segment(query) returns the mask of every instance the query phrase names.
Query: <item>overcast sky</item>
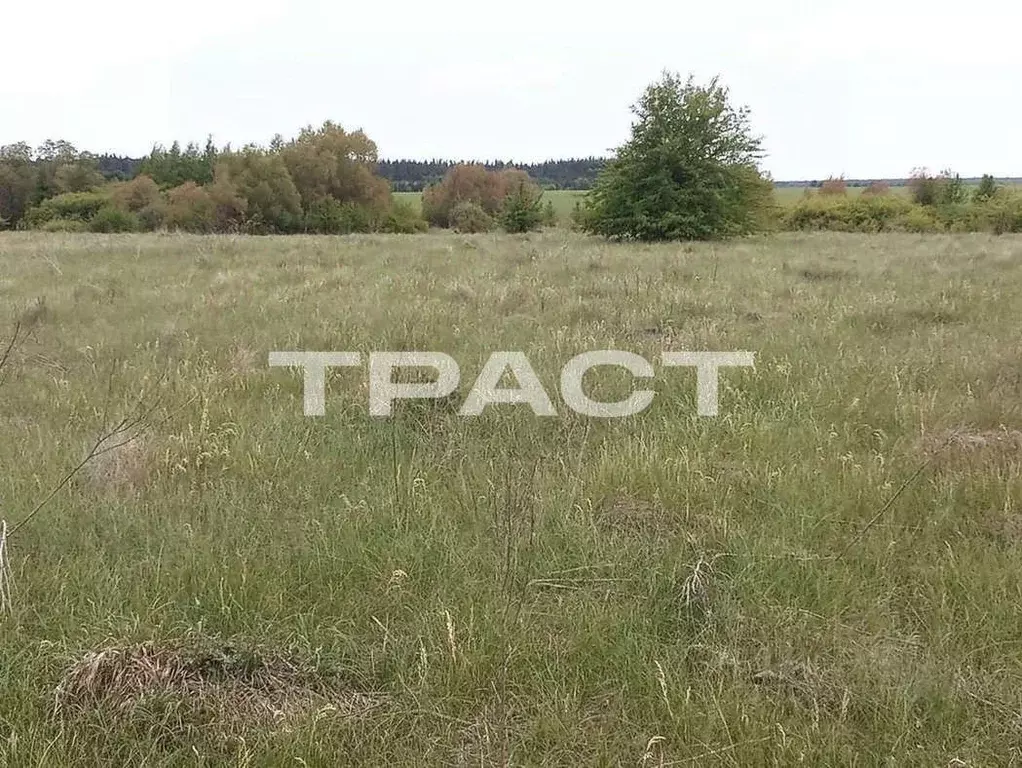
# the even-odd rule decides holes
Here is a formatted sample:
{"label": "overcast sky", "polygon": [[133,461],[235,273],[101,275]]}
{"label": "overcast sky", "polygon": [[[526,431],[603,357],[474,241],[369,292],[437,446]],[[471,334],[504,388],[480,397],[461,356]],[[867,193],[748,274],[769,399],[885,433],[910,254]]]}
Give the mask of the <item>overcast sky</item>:
{"label": "overcast sky", "polygon": [[584,2],[577,0],[516,0],[512,4],[467,0],[344,2],[340,0],[180,0],[171,4],[145,4],[132,0],[14,2],[0,10],[4,31],[0,57],[0,144],[62,137],[87,150],[140,156],[155,142],[203,140],[211,132],[218,144],[267,143],[277,131],[290,138],[301,126],[333,119],[347,128],[365,128],[383,157],[534,160],[605,154],[627,138],[631,105],[664,68],[705,79],[719,73],[737,102],[747,104],[769,154],[764,165],[777,179],[906,176],[914,166],[950,167],[964,175],[1022,175],[1022,57],[1018,42],[1022,10],[1014,0],[841,0],[764,0]]}

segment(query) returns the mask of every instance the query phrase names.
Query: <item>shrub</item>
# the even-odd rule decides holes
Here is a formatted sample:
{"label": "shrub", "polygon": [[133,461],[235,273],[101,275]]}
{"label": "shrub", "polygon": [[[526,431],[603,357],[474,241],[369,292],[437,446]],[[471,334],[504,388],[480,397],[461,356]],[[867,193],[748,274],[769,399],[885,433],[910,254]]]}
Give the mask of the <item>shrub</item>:
{"label": "shrub", "polygon": [[827,230],[851,232],[872,232],[895,231],[900,228],[899,220],[914,208],[910,202],[894,196],[882,197],[868,197],[832,198],[816,196],[802,199],[782,216],[782,227],[791,230]]}
{"label": "shrub", "polygon": [[138,218],[141,231],[153,231],[159,229],[164,226],[166,220],[167,208],[165,201],[161,198],[150,206],[145,207],[136,214]]}
{"label": "shrub", "polygon": [[495,225],[495,221],[479,204],[469,201],[463,201],[456,204],[450,214],[449,220],[451,228],[460,233],[475,233],[491,231]]}
{"label": "shrub", "polygon": [[49,221],[56,219],[76,220],[86,222],[92,219],[98,211],[110,203],[110,199],[108,195],[98,192],[75,192],[58,195],[45,200],[38,205],[28,210],[25,216],[25,222],[31,228],[37,228]]}
{"label": "shrub", "polygon": [[281,154],[249,146],[239,152],[222,154],[215,171],[214,178],[231,184],[239,197],[245,201],[246,221],[244,229],[254,234],[269,233],[285,233],[299,231],[303,228],[304,218],[301,198]]}
{"label": "shrub", "polygon": [[1022,233],[1022,192],[1001,187],[988,199],[979,203],[975,204],[977,228],[999,235],[1011,233]]}
{"label": "shrub", "polygon": [[380,228],[382,232],[400,234],[412,234],[428,230],[428,224],[421,216],[411,203],[401,200],[393,200],[390,209],[382,221]]}
{"label": "shrub", "polygon": [[890,194],[891,190],[890,186],[887,182],[879,181],[872,181],[868,186],[864,188],[861,194],[866,197],[882,197]]}
{"label": "shrub", "polygon": [[551,200],[547,200],[542,212],[542,225],[548,227],[556,227],[559,222],[556,210]]}
{"label": "shrub", "polygon": [[500,216],[501,226],[509,233],[525,233],[539,228],[543,221],[542,194],[536,186],[522,182],[510,192],[503,204]]}
{"label": "shrub", "polygon": [[158,229],[163,225],[166,215],[166,203],[156,182],[148,176],[142,175],[129,181],[115,183],[109,186],[110,197],[114,205],[121,210],[136,215],[136,229],[147,231]]}
{"label": "shrub", "polygon": [[510,193],[523,185],[538,194],[540,190],[525,172],[514,169],[491,171],[479,164],[459,164],[450,169],[440,183],[432,185],[424,191],[422,201],[422,215],[431,225],[441,227],[454,226],[453,215],[455,207],[461,202],[473,202],[490,217],[499,217]]}
{"label": "shrub", "polygon": [[963,202],[957,203],[946,203],[933,207],[926,208],[932,210],[944,230],[955,233],[975,232],[982,228],[977,216],[977,211],[976,207]]}
{"label": "shrub", "polygon": [[214,230],[216,215],[216,206],[206,190],[191,180],[171,189],[167,193],[167,202],[166,223],[169,228],[199,233],[208,233]]}
{"label": "shrub", "polygon": [[958,174],[952,175],[947,169],[937,176],[931,176],[926,169],[917,168],[913,172],[908,184],[913,201],[920,205],[931,206],[955,204],[965,202],[967,195],[963,182]]}
{"label": "shrub", "polygon": [[366,206],[351,202],[343,203],[331,197],[325,197],[314,202],[306,215],[304,224],[306,231],[323,234],[349,234],[355,232],[365,233],[374,230],[373,214]]}
{"label": "shrub", "polygon": [[896,228],[902,231],[917,233],[933,233],[942,231],[944,227],[931,208],[913,205],[896,219]]}
{"label": "shrub", "polygon": [[996,193],[998,188],[995,180],[993,176],[985,173],[980,183],[974,193],[973,200],[977,202],[983,202],[992,198]]}
{"label": "shrub", "polygon": [[123,210],[137,213],[147,208],[162,204],[162,198],[159,187],[151,177],[145,175],[141,175],[129,181],[113,184],[110,188],[110,195],[115,205]]}
{"label": "shrub", "polygon": [[589,210],[588,197],[583,201],[576,201],[570,214],[570,218],[572,229],[579,231],[585,231],[590,229],[589,218]]}
{"label": "shrub", "polygon": [[371,221],[382,220],[390,206],[390,190],[388,182],[376,173],[378,154],[376,144],[362,131],[347,132],[339,125],[327,120],[320,129],[304,128],[296,139],[281,147],[280,155],[283,159],[283,170],[288,174],[299,197],[302,209],[308,214],[317,202],[331,197],[342,204],[352,204],[364,210]]}
{"label": "shrub", "polygon": [[135,214],[120,209],[110,204],[100,209],[90,221],[89,226],[90,231],[98,233],[116,233],[137,231],[141,228],[138,218]]}
{"label": "shrub", "polygon": [[847,183],[843,177],[830,177],[822,183],[819,189],[819,194],[825,196],[845,196],[847,193]]}
{"label": "shrub", "polygon": [[616,158],[604,167],[591,194],[585,225],[587,230],[615,239],[632,238],[640,240],[713,239],[740,235],[755,231],[767,220],[773,197],[772,184],[759,172],[758,163],[762,155],[762,141],[751,132],[748,110],[731,106],[729,93],[715,78],[705,87],[696,86],[691,76],[686,82],[666,72],[660,81],[648,87],[633,110],[637,117],[630,140],[618,149]]}
{"label": "shrub", "polygon": [[212,183],[203,187],[213,206],[213,230],[217,232],[237,232],[241,230],[245,223],[248,204],[228,178],[217,176]]}
{"label": "shrub", "polygon": [[74,219],[53,219],[46,222],[40,227],[41,231],[56,233],[78,233],[87,232],[89,228],[88,224],[82,220]]}

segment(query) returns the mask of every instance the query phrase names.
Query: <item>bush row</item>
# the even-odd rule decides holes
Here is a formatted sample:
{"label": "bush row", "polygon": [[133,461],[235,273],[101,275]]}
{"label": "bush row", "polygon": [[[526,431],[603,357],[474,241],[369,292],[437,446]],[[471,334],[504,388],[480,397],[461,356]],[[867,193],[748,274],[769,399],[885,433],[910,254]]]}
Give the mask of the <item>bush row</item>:
{"label": "bush row", "polygon": [[499,226],[511,233],[525,232],[556,223],[556,214],[551,203],[542,204],[542,191],[525,172],[513,169],[492,171],[479,164],[461,164],[450,169],[440,183],[429,186],[423,193],[422,206],[423,216],[431,225],[463,232],[481,232],[493,230]]}
{"label": "bush row", "polygon": [[[425,231],[429,226],[408,202],[393,199],[384,210],[375,210],[365,205],[325,197],[311,204],[308,211],[291,214],[279,212],[268,222],[257,209],[250,216],[248,201],[226,184],[200,186],[190,181],[164,192],[159,191],[148,177],[143,176],[99,191],[57,195],[30,209],[25,216],[24,225],[29,228],[53,232],[86,232],[109,233],[140,232],[164,229],[204,234],[217,233],[243,233],[252,234],[293,233],[340,234],[374,232],[409,233]],[[152,185],[152,196],[139,201],[136,194],[139,187]]]}
{"label": "bush row", "polygon": [[165,190],[147,174],[89,191],[59,194],[31,207],[23,218],[23,227],[53,231],[132,232],[165,229],[201,233],[235,232],[256,234],[304,232],[322,234],[343,234],[361,232],[412,233],[427,230],[429,223],[463,232],[484,232],[500,227],[509,232],[526,232],[557,221],[551,202],[542,205],[542,190],[521,171],[491,172],[478,165],[455,166],[442,182],[428,189],[423,199],[424,219],[411,204],[375,190],[368,194],[340,185],[293,184],[294,174],[269,154],[250,149],[241,154],[221,156],[211,182],[203,185],[190,180]]}
{"label": "bush row", "polygon": [[988,197],[977,197],[968,202],[949,202],[930,205],[917,203],[905,198],[889,195],[852,197],[821,195],[807,196],[781,215],[781,229],[798,231],[891,232],[941,233],[986,232],[997,234],[1022,232],[1022,193],[1006,188],[1000,188]]}
{"label": "bush row", "polygon": [[192,170],[187,154],[161,153],[158,180],[144,173],[129,181],[98,185],[94,181],[55,195],[37,194],[44,199],[26,209],[18,226],[74,231],[84,229],[99,232],[145,231],[163,228],[201,233],[240,232],[259,234],[305,232],[335,234],[354,232],[414,232],[426,229],[426,224],[410,205],[393,200],[388,182],[376,174],[377,147],[362,131],[349,132],[329,121],[319,129],[306,128],[292,141],[275,140],[268,149],[252,145],[238,151],[208,152],[208,173],[200,177],[185,179]]}

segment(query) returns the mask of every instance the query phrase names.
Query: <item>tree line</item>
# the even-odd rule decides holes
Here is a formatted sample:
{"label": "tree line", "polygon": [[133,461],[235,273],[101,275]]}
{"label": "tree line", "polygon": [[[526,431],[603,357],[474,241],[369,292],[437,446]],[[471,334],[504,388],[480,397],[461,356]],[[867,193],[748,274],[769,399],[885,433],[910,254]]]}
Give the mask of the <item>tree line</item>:
{"label": "tree line", "polygon": [[289,142],[277,135],[268,146],[250,145],[237,149],[216,147],[210,139],[204,145],[158,147],[135,164],[82,152],[66,141],[47,142],[35,150],[23,143],[0,147],[0,228],[29,228],[72,231],[142,231],[166,228],[197,232],[293,233],[298,232],[333,233],[380,231],[402,232],[423,230],[425,223],[409,204],[393,199],[389,183],[376,172],[377,146],[361,131],[349,132],[329,120],[316,130],[308,126]]}
{"label": "tree line", "polygon": [[[377,173],[389,182],[392,190],[398,192],[420,192],[430,185],[440,183],[452,168],[463,165],[477,165],[489,171],[517,170],[525,172],[544,189],[591,189],[607,162],[605,157],[571,157],[567,160],[552,160],[541,163],[517,163],[494,160],[481,163],[468,163],[450,160],[380,160],[377,164]],[[212,142],[212,138],[206,140],[206,150],[193,143],[182,149],[180,143],[173,144],[169,149],[159,146],[154,147],[152,153],[143,157],[125,157],[115,154],[95,154],[96,169],[107,180],[126,181],[146,172],[144,168],[147,163],[151,165],[154,156],[164,155],[194,157],[204,154]]]}
{"label": "tree line", "polygon": [[[605,158],[588,157],[554,160],[529,164],[493,160],[481,163],[471,163],[491,171],[518,170],[524,172],[544,189],[559,190],[590,190],[607,162]],[[439,183],[452,168],[466,163],[449,160],[434,160],[424,161],[404,160],[381,160],[378,165],[380,175],[387,179],[395,191],[423,191],[430,185]]]}
{"label": "tree line", "polygon": [[394,196],[391,182],[382,174],[375,143],[361,130],[350,132],[329,121],[317,130],[307,126],[290,142],[276,135],[267,146],[217,147],[210,137],[201,148],[198,144],[157,146],[146,157],[136,160],[84,153],[66,141],[47,142],[35,150],[24,143],[0,147],[0,227],[53,231],[132,232],[164,229],[203,233],[234,232],[252,234],[386,232],[411,234],[433,226],[482,231],[501,227],[510,232],[523,232],[557,220],[551,204],[543,205],[541,188],[527,172],[502,165],[436,163],[430,168],[443,174],[426,185],[421,213],[411,202]]}
{"label": "tree line", "polygon": [[[377,173],[391,184],[392,190],[400,192],[421,192],[431,185],[439,183],[452,168],[467,164],[478,165],[490,171],[499,171],[512,169],[524,171],[544,189],[559,190],[589,190],[607,162],[605,158],[588,157],[544,161],[539,163],[523,163],[495,160],[478,163],[439,159],[424,160],[402,159],[380,159],[377,164]],[[178,142],[168,149],[158,146],[146,158],[133,158],[107,154],[95,155],[96,168],[107,180],[129,180],[142,173],[147,173],[156,158],[183,157],[195,160],[208,154],[213,140],[208,138],[205,150],[193,143],[182,149]]]}
{"label": "tree line", "polygon": [[[912,199],[894,199],[887,184],[875,182],[854,199],[845,194],[851,184],[842,178],[824,180],[786,215],[777,209],[772,178],[762,170],[762,138],[753,130],[748,109],[731,104],[729,90],[715,78],[706,85],[665,72],[635,103],[631,138],[608,160],[589,158],[523,166],[499,162],[467,164],[446,161],[380,160],[375,143],[361,130],[350,132],[329,120],[317,129],[308,126],[290,141],[277,134],[267,146],[217,147],[210,137],[205,144],[158,146],[138,161],[82,152],[66,141],[49,141],[34,149],[23,143],[0,147],[0,228],[109,232],[169,230],[263,234],[381,232],[420,232],[430,225],[474,232],[500,228],[519,233],[557,222],[553,206],[543,200],[543,187],[590,189],[571,217],[576,228],[616,240],[712,240],[777,229],[1022,232],[1022,194],[987,176],[974,191],[957,175],[946,172],[935,177],[920,169],[908,180]],[[392,193],[396,190],[423,189],[421,211]]]}

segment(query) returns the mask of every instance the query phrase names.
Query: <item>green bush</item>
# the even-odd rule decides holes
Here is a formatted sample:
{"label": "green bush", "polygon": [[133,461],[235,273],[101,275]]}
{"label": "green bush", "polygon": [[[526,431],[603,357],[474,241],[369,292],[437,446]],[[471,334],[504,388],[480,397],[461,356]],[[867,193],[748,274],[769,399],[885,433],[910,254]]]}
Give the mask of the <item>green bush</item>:
{"label": "green bush", "polygon": [[732,106],[728,90],[715,78],[705,88],[666,72],[660,81],[648,87],[633,110],[636,116],[631,138],[601,172],[587,203],[585,229],[613,239],[662,240],[704,240],[738,236],[760,230],[773,198],[773,185],[759,170],[763,142],[752,132],[748,110]]}
{"label": "green bush", "polygon": [[137,215],[120,209],[112,205],[107,205],[100,209],[89,222],[89,230],[96,233],[119,233],[140,231],[141,225]]}
{"label": "green bush", "polygon": [[456,204],[451,211],[449,219],[451,228],[460,233],[472,233],[487,232],[493,230],[495,226],[495,221],[478,203],[463,201]]}
{"label": "green bush", "polygon": [[963,181],[959,175],[946,170],[935,176],[929,174],[926,169],[917,169],[913,171],[908,185],[913,202],[926,206],[932,206],[953,205],[965,202],[968,196]]}
{"label": "green bush", "polygon": [[544,216],[542,205],[542,192],[534,185],[528,185],[522,182],[508,194],[502,206],[500,217],[501,226],[509,233],[524,233],[537,229],[542,225]]}
{"label": "green bush", "polygon": [[957,203],[946,203],[930,208],[934,212],[942,227],[946,231],[954,233],[961,233],[974,232],[983,228],[977,216],[978,212],[975,206],[962,202]]}
{"label": "green bush", "polygon": [[896,228],[902,231],[916,233],[933,233],[942,231],[944,226],[932,209],[928,207],[914,205],[898,218]]}
{"label": "green bush", "polygon": [[559,222],[556,210],[551,200],[547,200],[542,213],[542,225],[548,227],[556,227]]}
{"label": "green bush", "polygon": [[144,208],[136,214],[138,216],[140,227],[143,231],[153,231],[161,228],[165,224],[166,218],[166,206],[161,200],[155,204]]}
{"label": "green bush", "polygon": [[80,233],[88,231],[88,224],[82,220],[74,219],[52,219],[43,223],[39,229],[44,232],[61,233]]}
{"label": "green bush", "polygon": [[585,200],[576,201],[570,215],[571,228],[578,231],[585,231],[591,229],[589,221],[590,209],[588,198]]}
{"label": "green bush", "polygon": [[974,202],[983,202],[989,200],[997,193],[998,187],[993,176],[989,174],[984,174],[978,186],[973,195]]}
{"label": "green bush", "polygon": [[30,228],[38,228],[47,222],[56,219],[76,220],[88,223],[100,210],[111,203],[109,195],[99,192],[73,192],[59,195],[48,199],[29,209],[25,216],[25,223]]}
{"label": "green bush", "polygon": [[374,230],[373,212],[364,205],[352,202],[343,203],[331,197],[325,197],[312,203],[304,219],[304,227],[307,232],[338,235],[370,232]]}
{"label": "green bush", "polygon": [[401,200],[394,200],[380,227],[381,232],[400,234],[412,234],[428,230],[428,224],[417,211],[411,203]]}
{"label": "green bush", "polygon": [[803,198],[782,216],[782,227],[789,230],[863,232],[870,233],[903,230],[902,219],[912,211],[914,206],[908,201],[895,196],[843,197],[810,196]]}
{"label": "green bush", "polygon": [[1002,187],[989,199],[975,205],[977,228],[996,234],[1022,233],[1022,192],[1008,189]]}

